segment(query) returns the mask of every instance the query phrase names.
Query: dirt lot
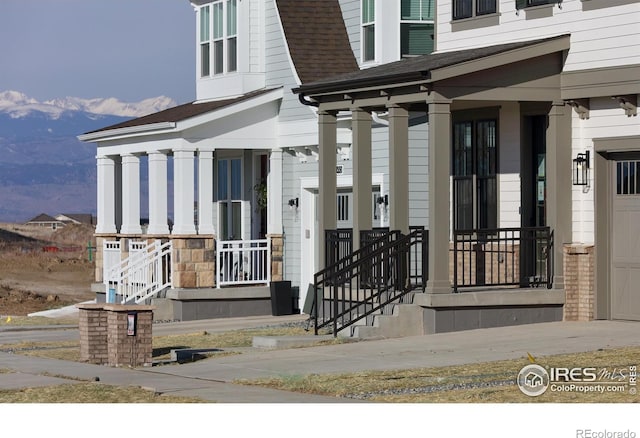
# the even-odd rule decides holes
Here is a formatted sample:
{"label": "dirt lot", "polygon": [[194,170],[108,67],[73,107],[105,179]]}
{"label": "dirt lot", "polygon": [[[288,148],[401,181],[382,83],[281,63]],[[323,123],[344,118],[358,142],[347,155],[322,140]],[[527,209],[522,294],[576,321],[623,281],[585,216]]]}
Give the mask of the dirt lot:
{"label": "dirt lot", "polygon": [[61,307],[92,299],[95,295],[90,292],[90,285],[93,280],[93,263],[88,261],[87,243],[92,240],[93,230],[91,226],[72,225],[56,230],[33,229],[19,225],[2,223],[0,227],[0,315],[25,315],[29,313]]}

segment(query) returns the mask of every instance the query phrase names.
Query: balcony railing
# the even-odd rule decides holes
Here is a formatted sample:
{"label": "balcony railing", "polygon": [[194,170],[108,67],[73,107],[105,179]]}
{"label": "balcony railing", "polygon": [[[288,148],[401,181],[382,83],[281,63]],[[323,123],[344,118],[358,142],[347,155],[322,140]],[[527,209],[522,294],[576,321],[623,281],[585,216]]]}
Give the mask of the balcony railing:
{"label": "balcony railing", "polygon": [[217,241],[216,260],[216,268],[218,273],[217,282],[217,287],[237,285],[268,284],[271,280],[271,245],[269,239],[260,239],[258,240],[243,240]]}
{"label": "balcony railing", "polygon": [[490,286],[551,287],[553,276],[553,232],[547,227],[530,227],[528,228],[513,228],[470,230],[455,230],[453,236],[453,288],[456,293],[462,288]]}

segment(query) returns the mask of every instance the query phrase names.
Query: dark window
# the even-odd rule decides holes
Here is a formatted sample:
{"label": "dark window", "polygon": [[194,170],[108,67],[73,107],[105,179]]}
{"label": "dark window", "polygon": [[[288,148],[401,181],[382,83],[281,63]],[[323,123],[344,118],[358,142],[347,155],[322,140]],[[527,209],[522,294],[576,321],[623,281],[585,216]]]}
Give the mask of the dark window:
{"label": "dark window", "polygon": [[497,12],[497,0],[453,0],[453,20],[463,19],[483,15],[495,13]]}
{"label": "dark window", "polygon": [[497,227],[497,120],[471,120],[453,123],[453,162],[454,204],[454,228],[459,230],[466,229],[488,229]]}
{"label": "dark window", "polygon": [[516,9],[524,9],[528,7],[530,7],[548,4],[558,4],[562,2],[562,0],[516,0]]}

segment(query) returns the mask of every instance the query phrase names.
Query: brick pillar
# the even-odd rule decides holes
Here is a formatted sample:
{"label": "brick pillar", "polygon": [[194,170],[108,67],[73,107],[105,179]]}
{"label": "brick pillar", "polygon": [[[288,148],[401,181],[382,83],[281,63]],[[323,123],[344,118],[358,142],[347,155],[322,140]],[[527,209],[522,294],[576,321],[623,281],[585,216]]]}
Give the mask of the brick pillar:
{"label": "brick pillar", "polygon": [[565,279],[565,289],[566,297],[564,309],[564,321],[589,321],[594,319],[594,267],[594,247],[581,245],[565,245],[563,249],[564,255],[564,260],[563,264]]}
{"label": "brick pillar", "polygon": [[284,236],[280,235],[273,234],[266,237],[271,240],[271,281],[283,281],[283,250],[284,246],[283,237]]}
{"label": "brick pillar", "polygon": [[[152,366],[152,326],[154,306],[140,305],[129,305],[109,304],[104,306],[107,316],[108,330],[107,334],[108,356],[108,366]],[[129,315],[135,315],[136,321],[136,328],[133,334],[128,333],[128,325]]]}
{"label": "brick pillar", "polygon": [[96,364],[104,364],[108,363],[108,355],[107,332],[108,330],[107,313],[104,309],[104,304],[79,304],[75,306],[79,309],[80,358],[81,361]]}
{"label": "brick pillar", "polygon": [[213,238],[194,237],[172,238],[173,244],[172,264],[173,272],[173,286],[176,288],[207,288],[215,286],[215,247]]}

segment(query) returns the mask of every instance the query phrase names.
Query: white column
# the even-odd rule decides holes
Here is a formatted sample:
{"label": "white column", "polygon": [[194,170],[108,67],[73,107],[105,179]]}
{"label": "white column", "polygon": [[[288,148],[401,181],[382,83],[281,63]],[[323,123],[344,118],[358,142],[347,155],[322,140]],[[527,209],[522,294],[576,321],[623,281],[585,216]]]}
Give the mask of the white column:
{"label": "white column", "polygon": [[113,159],[105,156],[97,156],[97,219],[96,234],[107,233],[111,233],[115,234],[117,232],[115,224],[115,164]]}
{"label": "white column", "polygon": [[149,176],[149,221],[148,234],[168,234],[169,232],[167,220],[168,216],[167,197],[167,155],[160,152],[152,152],[148,154]]}
{"label": "white column", "polygon": [[198,156],[198,234],[215,234],[215,229],[213,221],[213,151],[199,151]]}
{"label": "white column", "polygon": [[174,151],[174,219],[173,234],[184,234],[189,235],[196,234],[194,219],[194,150]]}
{"label": "white column", "polygon": [[282,180],[283,158],[283,154],[281,149],[273,149],[270,154],[269,159],[269,171],[267,179],[267,197],[268,201],[267,212],[267,234],[272,234],[279,235],[283,233],[282,216],[283,203],[282,194]]}
{"label": "white column", "polygon": [[122,227],[120,232],[123,234],[142,234],[140,223],[140,180],[139,157],[130,154],[122,155]]}

